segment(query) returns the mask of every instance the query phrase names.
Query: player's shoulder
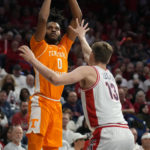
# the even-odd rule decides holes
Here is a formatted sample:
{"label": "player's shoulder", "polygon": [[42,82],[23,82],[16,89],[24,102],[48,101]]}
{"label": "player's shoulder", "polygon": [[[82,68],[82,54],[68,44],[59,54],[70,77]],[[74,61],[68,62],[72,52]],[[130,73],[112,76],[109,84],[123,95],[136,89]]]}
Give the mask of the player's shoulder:
{"label": "player's shoulder", "polygon": [[41,45],[42,44],[46,44],[48,43],[44,40],[46,39],[43,39],[39,41],[36,39],[35,35],[32,35],[31,39],[30,40],[30,44],[36,44],[34,45],[39,44]]}
{"label": "player's shoulder", "polygon": [[67,33],[65,33],[62,37],[60,41],[60,44],[67,42],[72,43],[75,41],[72,41],[69,37]]}
{"label": "player's shoulder", "polygon": [[77,67],[80,68],[80,69],[88,71],[88,70],[91,71],[89,70],[94,70],[93,66],[86,65],[85,66],[81,66]]}
{"label": "player's shoulder", "polygon": [[90,76],[96,75],[97,73],[96,69],[92,66],[80,66],[80,68],[81,72],[85,74],[87,77]]}

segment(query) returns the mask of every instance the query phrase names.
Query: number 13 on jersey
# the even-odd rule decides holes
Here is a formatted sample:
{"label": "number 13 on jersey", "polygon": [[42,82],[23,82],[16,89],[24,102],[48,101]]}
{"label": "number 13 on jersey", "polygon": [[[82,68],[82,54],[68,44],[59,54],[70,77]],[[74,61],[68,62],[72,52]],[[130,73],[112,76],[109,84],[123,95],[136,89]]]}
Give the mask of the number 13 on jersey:
{"label": "number 13 on jersey", "polygon": [[119,100],[119,96],[118,95],[115,87],[113,83],[111,83],[105,82],[106,86],[108,87],[109,93],[112,99],[117,100]]}

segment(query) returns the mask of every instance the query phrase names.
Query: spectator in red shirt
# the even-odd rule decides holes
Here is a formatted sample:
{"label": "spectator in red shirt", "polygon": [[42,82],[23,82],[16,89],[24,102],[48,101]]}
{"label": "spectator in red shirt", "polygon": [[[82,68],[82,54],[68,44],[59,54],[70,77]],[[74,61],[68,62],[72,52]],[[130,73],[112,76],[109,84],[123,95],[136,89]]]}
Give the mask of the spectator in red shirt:
{"label": "spectator in red shirt", "polygon": [[119,91],[119,95],[122,106],[122,110],[123,114],[134,114],[135,112],[134,108],[132,104],[129,99],[125,98],[125,92],[123,88],[120,88]]}
{"label": "spectator in red shirt", "polygon": [[126,70],[123,74],[123,77],[127,79],[128,80],[130,80],[132,77],[134,73],[134,64],[130,62],[127,66]]}
{"label": "spectator in red shirt", "polygon": [[28,116],[28,102],[26,101],[21,101],[20,106],[20,111],[13,115],[12,120],[12,125],[21,125],[22,128],[25,132],[27,130],[28,126],[28,118],[27,120]]}
{"label": "spectator in red shirt", "polygon": [[9,47],[8,50],[6,57],[7,56],[6,64],[6,68],[8,72],[10,72],[13,65],[14,65],[20,61],[21,60],[23,60],[18,54],[17,52],[18,48],[20,45],[20,43],[18,41],[14,40],[11,42],[11,46],[9,50]]}

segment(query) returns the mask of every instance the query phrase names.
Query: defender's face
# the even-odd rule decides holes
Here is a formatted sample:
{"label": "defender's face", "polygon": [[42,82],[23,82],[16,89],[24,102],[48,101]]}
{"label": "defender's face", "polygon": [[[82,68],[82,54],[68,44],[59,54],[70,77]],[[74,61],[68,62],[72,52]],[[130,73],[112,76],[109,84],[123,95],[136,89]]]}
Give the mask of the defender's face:
{"label": "defender's face", "polygon": [[58,23],[54,22],[49,22],[47,25],[46,35],[48,39],[48,41],[56,41],[57,42],[60,36],[60,27]]}

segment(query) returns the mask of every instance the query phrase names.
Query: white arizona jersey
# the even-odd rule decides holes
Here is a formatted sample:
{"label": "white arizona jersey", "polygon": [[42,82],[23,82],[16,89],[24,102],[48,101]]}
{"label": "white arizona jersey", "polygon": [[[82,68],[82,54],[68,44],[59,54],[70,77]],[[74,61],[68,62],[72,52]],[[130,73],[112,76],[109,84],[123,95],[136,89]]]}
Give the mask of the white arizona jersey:
{"label": "white arizona jersey", "polygon": [[93,66],[94,67],[97,73],[97,78],[96,82],[91,88],[87,89],[81,89],[81,96],[83,109],[84,113],[88,126],[92,129],[96,128],[100,126],[110,125],[115,124],[127,124],[127,123],[124,119],[122,112],[122,107],[120,101],[118,92],[118,88],[116,84],[115,80],[112,74],[111,74],[109,70],[105,70],[97,66]]}

